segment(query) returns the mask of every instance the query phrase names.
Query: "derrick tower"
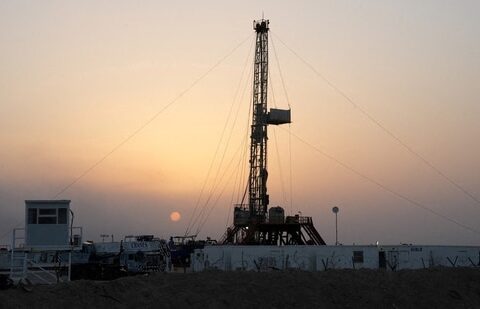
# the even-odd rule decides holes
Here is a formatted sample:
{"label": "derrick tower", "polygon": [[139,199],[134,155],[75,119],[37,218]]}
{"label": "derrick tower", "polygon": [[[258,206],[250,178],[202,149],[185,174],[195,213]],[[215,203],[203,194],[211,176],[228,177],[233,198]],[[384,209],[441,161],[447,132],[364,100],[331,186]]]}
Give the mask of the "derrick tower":
{"label": "derrick tower", "polygon": [[249,213],[252,220],[264,221],[266,215],[269,202],[269,197],[267,193],[267,180],[268,176],[267,165],[267,127],[268,121],[267,102],[268,80],[268,42],[269,20],[254,21],[254,28],[256,32],[256,42],[254,66],[253,95],[253,110],[250,141],[250,159],[249,188]]}
{"label": "derrick tower", "polygon": [[279,125],[291,123],[291,110],[268,109],[267,103],[268,75],[268,42],[269,20],[262,19],[253,22],[253,27],[256,33],[256,42],[254,63],[252,119],[250,141],[250,167],[248,183],[248,204],[240,203],[234,209],[234,220],[233,225],[226,232],[221,240],[222,244],[246,244],[283,245],[292,244],[325,245],[324,241],[315,228],[311,217],[302,217],[298,215],[285,217],[284,209],[278,206],[269,209],[269,196],[267,192],[267,181],[268,177],[267,162],[267,146],[268,136],[267,131],[268,125]]}

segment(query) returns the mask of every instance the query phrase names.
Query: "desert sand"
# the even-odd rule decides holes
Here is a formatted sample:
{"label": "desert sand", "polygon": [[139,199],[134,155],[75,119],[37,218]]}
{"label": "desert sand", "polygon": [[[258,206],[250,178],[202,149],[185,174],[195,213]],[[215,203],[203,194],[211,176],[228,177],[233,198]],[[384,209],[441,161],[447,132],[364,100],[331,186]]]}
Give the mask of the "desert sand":
{"label": "desert sand", "polygon": [[321,272],[284,271],[280,272],[232,272],[172,273],[160,273],[147,276],[126,277],[107,282],[81,280],[49,286],[32,286],[30,291],[20,288],[0,291],[0,308],[294,308],[480,308],[480,269],[452,269],[441,269],[408,270],[395,272],[389,272],[374,270],[332,270]]}

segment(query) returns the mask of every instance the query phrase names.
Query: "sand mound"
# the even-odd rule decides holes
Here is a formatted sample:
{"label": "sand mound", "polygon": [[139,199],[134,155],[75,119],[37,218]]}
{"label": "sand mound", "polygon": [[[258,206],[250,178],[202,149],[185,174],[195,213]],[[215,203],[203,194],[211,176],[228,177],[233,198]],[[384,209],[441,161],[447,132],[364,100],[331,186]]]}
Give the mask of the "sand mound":
{"label": "sand mound", "polygon": [[186,307],[201,308],[249,307],[274,308],[288,308],[292,307],[309,308],[315,307],[332,308],[480,308],[480,271],[476,269],[429,269],[423,270],[391,272],[363,270],[334,270],[323,272],[270,272],[266,273],[246,272],[210,272],[183,274],[157,274],[149,276],[128,277],[108,282],[99,282],[82,280],[50,286],[33,286],[31,293],[19,288],[0,292],[0,308],[7,308],[133,308],[182,308]]}

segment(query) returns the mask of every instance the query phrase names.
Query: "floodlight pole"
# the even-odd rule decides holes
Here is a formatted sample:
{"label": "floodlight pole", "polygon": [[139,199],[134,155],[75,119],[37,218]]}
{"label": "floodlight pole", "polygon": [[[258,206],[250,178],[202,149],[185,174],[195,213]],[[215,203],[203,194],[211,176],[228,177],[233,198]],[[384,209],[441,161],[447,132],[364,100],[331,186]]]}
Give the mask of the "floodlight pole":
{"label": "floodlight pole", "polygon": [[338,216],[339,208],[335,206],[335,207],[332,208],[332,211],[335,215],[335,244],[337,247],[338,243]]}
{"label": "floodlight pole", "polygon": [[335,228],[336,238],[335,245],[338,245],[338,213],[335,213]]}

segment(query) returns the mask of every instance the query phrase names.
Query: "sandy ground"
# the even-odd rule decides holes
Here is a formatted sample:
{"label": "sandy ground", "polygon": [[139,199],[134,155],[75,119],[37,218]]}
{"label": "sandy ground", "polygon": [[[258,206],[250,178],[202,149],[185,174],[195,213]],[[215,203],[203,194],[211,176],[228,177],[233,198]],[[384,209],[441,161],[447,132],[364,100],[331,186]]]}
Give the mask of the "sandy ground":
{"label": "sandy ground", "polygon": [[84,280],[50,286],[33,286],[31,293],[19,288],[0,291],[0,308],[188,308],[359,308],[480,308],[480,269],[458,269],[434,269],[392,272],[361,270],[334,270],[313,273],[292,271],[282,272],[212,272],[177,274],[157,274],[149,276],[128,277],[109,282],[89,281]]}

